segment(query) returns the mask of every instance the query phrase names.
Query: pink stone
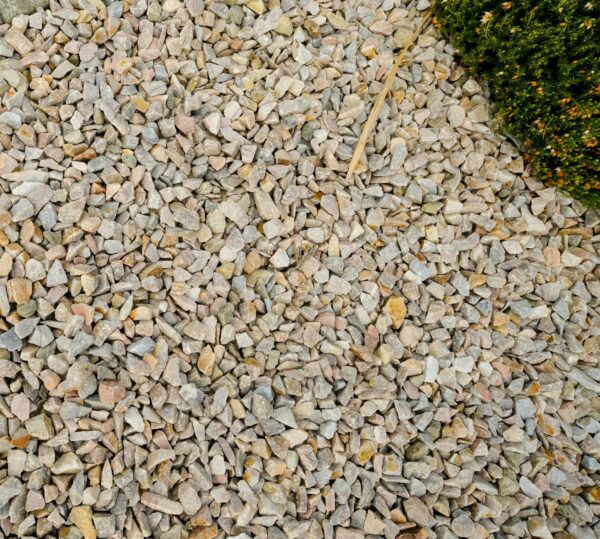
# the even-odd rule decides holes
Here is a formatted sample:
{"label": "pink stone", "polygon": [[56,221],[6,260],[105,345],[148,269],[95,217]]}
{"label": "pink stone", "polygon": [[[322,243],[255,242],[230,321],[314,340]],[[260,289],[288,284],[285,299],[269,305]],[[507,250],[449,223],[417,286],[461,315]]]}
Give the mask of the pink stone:
{"label": "pink stone", "polygon": [[125,398],[126,394],[125,388],[121,386],[116,382],[112,381],[102,381],[99,385],[99,389],[98,389],[100,401],[105,404],[113,404]]}

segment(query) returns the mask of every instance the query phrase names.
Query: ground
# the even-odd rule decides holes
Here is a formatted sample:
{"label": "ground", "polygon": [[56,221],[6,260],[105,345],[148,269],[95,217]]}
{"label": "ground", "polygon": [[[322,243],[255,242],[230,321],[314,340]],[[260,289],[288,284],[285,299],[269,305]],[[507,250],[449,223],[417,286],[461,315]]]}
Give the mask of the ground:
{"label": "ground", "polygon": [[214,2],[167,0],[84,5],[16,19],[0,29],[0,397],[0,448],[7,464],[0,468],[0,527],[6,536],[97,537],[335,537],[592,537],[598,530],[600,343],[600,217],[531,177],[515,145],[496,133],[484,83],[466,76],[449,44],[429,25],[410,49],[411,62],[401,68],[352,183],[345,176],[356,143],[388,69],[429,4],[395,0]]}

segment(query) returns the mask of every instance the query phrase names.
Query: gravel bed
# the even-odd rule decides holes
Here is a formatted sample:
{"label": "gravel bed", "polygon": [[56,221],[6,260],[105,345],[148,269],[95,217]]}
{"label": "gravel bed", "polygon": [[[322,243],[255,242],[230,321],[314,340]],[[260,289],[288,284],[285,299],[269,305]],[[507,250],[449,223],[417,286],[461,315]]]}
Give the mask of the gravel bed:
{"label": "gravel bed", "polygon": [[456,53],[431,25],[419,36],[398,76],[351,184],[344,180],[352,152],[388,69],[429,5],[426,0],[125,0],[104,4],[99,0],[53,0],[48,11],[18,16],[0,32],[0,536],[73,539],[372,538],[392,539],[522,537],[591,539],[600,535],[600,217],[528,175],[523,157],[511,142],[497,133],[485,89],[456,63]]}

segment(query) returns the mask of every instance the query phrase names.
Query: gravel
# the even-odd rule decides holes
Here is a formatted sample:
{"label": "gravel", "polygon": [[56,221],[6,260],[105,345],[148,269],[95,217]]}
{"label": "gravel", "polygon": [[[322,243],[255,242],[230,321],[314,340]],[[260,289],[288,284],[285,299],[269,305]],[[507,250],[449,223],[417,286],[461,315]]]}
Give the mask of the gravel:
{"label": "gravel", "polygon": [[18,16],[0,28],[0,479],[0,535],[13,537],[116,538],[316,538],[593,537],[600,536],[600,216],[532,178],[519,151],[499,134],[486,90],[456,63],[454,49],[430,26],[410,49],[411,62],[401,68],[351,184],[344,181],[354,147],[395,54],[419,22],[428,1],[379,0],[121,1],[52,2],[49,10]]}

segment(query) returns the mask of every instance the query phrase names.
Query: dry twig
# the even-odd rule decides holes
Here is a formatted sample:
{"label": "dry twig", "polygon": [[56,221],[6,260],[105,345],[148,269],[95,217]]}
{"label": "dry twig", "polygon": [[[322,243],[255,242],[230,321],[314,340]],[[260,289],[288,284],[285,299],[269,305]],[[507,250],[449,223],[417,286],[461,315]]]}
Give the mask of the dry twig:
{"label": "dry twig", "polygon": [[349,183],[363,153],[368,139],[376,123],[388,93],[392,85],[395,76],[404,59],[405,54],[412,45],[432,15],[430,10],[423,17],[421,21],[413,33],[409,41],[400,52],[385,80],[383,89],[371,111],[363,129],[350,163],[345,181]]}

